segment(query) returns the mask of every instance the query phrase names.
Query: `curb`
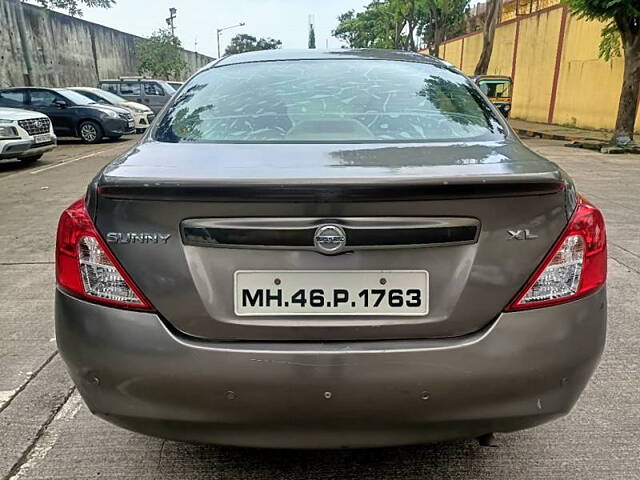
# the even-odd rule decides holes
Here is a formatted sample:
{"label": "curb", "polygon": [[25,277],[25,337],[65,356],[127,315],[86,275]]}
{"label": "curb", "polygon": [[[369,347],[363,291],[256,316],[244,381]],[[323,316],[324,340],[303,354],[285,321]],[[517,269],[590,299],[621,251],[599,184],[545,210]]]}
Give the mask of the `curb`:
{"label": "curb", "polygon": [[552,134],[534,130],[519,128],[512,127],[517,134],[522,136],[526,136],[532,138],[540,138],[550,140],[556,140],[572,142],[583,140],[587,140],[596,141],[606,143],[600,139],[585,137],[574,136],[558,134]]}

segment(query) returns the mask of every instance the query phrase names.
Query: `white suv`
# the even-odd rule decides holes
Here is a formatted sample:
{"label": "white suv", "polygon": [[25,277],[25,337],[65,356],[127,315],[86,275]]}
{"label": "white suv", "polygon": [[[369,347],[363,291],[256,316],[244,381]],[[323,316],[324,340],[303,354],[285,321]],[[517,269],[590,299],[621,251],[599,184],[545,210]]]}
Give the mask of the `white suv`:
{"label": "white suv", "polygon": [[35,112],[12,108],[0,108],[0,159],[17,158],[25,162],[32,162],[37,160],[46,152],[55,148],[57,141],[50,119],[45,115]]}

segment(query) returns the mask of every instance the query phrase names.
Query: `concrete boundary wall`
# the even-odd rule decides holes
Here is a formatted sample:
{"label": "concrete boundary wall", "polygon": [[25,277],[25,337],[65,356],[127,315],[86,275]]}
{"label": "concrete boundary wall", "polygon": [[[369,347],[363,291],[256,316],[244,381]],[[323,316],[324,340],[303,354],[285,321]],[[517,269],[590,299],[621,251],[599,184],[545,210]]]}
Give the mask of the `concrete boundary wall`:
{"label": "concrete boundary wall", "polygon": [[[498,25],[489,70],[490,74],[509,75],[514,78],[513,107],[512,116],[524,120],[595,129],[614,129],[622,83],[624,61],[621,57],[608,62],[598,58],[598,48],[602,23],[585,21],[570,14],[565,6],[555,5],[527,15],[523,15]],[[448,40],[441,48],[441,57],[472,76],[482,48],[482,31]],[[636,124],[640,131],[640,110]]]}
{"label": "concrete boundary wall", "polygon": [[[33,85],[62,87],[67,86],[95,86],[100,78],[106,78],[138,74],[138,61],[135,54],[135,42],[139,37],[100,25],[24,3],[17,0],[0,0],[0,86],[10,86]],[[186,74],[190,74],[214,59],[207,56],[183,49],[183,56],[188,65]]]}

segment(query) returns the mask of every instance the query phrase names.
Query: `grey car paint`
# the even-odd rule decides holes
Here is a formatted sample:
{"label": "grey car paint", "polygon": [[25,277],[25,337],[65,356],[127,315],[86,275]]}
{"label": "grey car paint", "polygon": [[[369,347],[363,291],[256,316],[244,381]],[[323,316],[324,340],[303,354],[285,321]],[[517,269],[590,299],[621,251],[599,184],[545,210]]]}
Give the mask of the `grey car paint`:
{"label": "grey car paint", "polygon": [[[169,236],[166,242],[110,243],[113,253],[158,311],[154,315],[94,305],[59,292],[56,297],[57,340],[72,375],[88,405],[96,414],[127,428],[170,438],[252,446],[297,447],[375,446],[440,440],[524,428],[548,421],[569,411],[595,368],[604,344],[606,315],[605,289],[569,304],[504,314],[505,305],[519,292],[563,230],[576,204],[575,188],[567,175],[556,165],[526,149],[502,120],[505,134],[501,140],[415,144],[212,144],[164,143],[153,140],[154,128],[132,151],[108,165],[88,186],[87,207],[101,235],[141,232]],[[418,265],[428,265],[433,303],[427,317],[347,317],[238,317],[233,310],[233,273],[237,270],[409,270]],[[395,221],[407,217],[443,223],[454,217],[480,228],[471,242],[384,249],[347,249],[335,257],[297,248],[219,248],[185,241],[185,226],[209,225],[221,220],[238,226],[249,217],[274,228],[285,218],[294,223],[328,222],[345,225],[358,221],[392,228]],[[225,58],[209,68],[234,63],[288,59],[359,58],[422,62],[452,68],[434,59],[401,53],[368,51],[310,52],[253,53]],[[536,239],[517,242],[508,231],[528,230]]]}
{"label": "grey car paint", "polygon": [[[172,235],[165,245],[150,248],[146,244],[112,245],[113,250],[133,278],[168,322],[184,333],[202,338],[248,340],[326,340],[449,337],[472,333],[492,321],[527,280],[568,221],[567,196],[571,190],[568,178],[559,168],[526,149],[516,139],[472,145],[215,145],[165,144],[149,140],[106,168],[98,180],[100,196],[97,228],[102,232],[158,232]],[[440,299],[426,318],[378,318],[375,329],[366,328],[349,318],[264,318],[259,320],[236,317],[230,302],[234,270],[323,269],[411,269],[414,264],[429,265],[433,295]],[[482,222],[479,240],[471,245],[394,250],[392,257],[385,251],[348,251],[343,255],[328,258],[312,251],[286,250],[236,250],[189,246],[181,242],[180,225],[185,218],[247,218],[309,217],[338,221],[351,217],[472,217]],[[540,239],[524,243],[510,241],[509,229],[532,229]],[[295,192],[318,188],[313,198],[297,197]],[[181,301],[175,302],[177,285]],[[161,272],[173,272],[170,279]],[[143,255],[148,261],[136,261]]]}
{"label": "grey car paint", "polygon": [[80,301],[59,292],[56,296],[56,339],[74,381],[90,409],[102,418],[131,430],[172,439],[246,446],[300,448],[369,447],[430,442],[477,436],[489,432],[504,432],[535,426],[568,413],[590,377],[601,355],[605,338],[606,298],[604,289],[578,302],[517,313],[505,313],[479,331],[461,338],[359,342],[211,342],[185,337],[173,331],[158,315],[112,309]]}

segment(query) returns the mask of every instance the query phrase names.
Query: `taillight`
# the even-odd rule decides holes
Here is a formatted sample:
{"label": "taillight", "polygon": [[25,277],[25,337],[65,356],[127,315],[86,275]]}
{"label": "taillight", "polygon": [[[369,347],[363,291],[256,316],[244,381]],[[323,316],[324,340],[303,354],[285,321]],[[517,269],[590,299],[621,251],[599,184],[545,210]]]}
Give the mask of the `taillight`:
{"label": "taillight", "polygon": [[56,248],[56,278],[58,286],[65,292],[88,301],[125,308],[150,311],[154,309],[150,303],[142,294],[125,271],[112,254],[95,227],[86,209],[84,198],[74,203],[62,213],[58,226]]}
{"label": "taillight", "polygon": [[585,296],[601,287],[606,282],[607,262],[606,232],[603,216],[598,209],[580,196],[576,209],[563,233],[540,266],[523,289],[505,311],[511,311],[536,308],[567,302]]}

